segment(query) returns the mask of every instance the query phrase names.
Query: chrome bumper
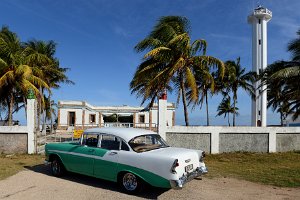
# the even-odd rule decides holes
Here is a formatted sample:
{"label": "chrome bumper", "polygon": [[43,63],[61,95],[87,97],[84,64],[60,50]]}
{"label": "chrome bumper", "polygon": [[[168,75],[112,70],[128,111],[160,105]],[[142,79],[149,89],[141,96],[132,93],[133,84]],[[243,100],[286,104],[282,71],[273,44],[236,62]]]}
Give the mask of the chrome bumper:
{"label": "chrome bumper", "polygon": [[204,174],[208,173],[208,169],[204,166],[200,166],[202,167],[197,167],[196,170],[190,173],[188,173],[179,178],[179,180],[170,180],[170,184],[173,189],[180,189],[184,186],[183,185],[195,178]]}

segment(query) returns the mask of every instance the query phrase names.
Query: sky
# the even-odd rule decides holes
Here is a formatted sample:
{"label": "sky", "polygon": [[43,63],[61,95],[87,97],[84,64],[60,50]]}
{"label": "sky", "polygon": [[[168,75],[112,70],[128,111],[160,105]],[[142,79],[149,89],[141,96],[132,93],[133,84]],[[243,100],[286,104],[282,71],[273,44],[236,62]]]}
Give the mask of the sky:
{"label": "sky", "polygon": [[[273,16],[268,25],[268,64],[278,60],[289,60],[290,56],[286,49],[289,41],[296,38],[296,33],[300,26],[300,0],[294,0],[189,0],[56,0],[0,0],[0,26],[7,25],[11,31],[16,32],[23,42],[31,39],[46,40],[54,40],[57,44],[56,56],[60,61],[60,66],[70,68],[67,74],[70,80],[74,81],[76,85],[61,85],[60,89],[52,91],[54,101],[63,100],[75,100],[86,101],[94,106],[107,105],[122,105],[139,106],[142,101],[130,93],[129,84],[137,67],[142,60],[143,53],[134,52],[134,46],[149,34],[156,22],[161,16],[176,15],[187,17],[191,23],[191,39],[205,39],[208,45],[207,54],[218,58],[223,61],[236,59],[241,56],[241,65],[249,71],[252,67],[252,45],[251,25],[247,24],[247,17],[259,3],[273,12]],[[239,90],[238,95],[238,105],[240,114],[237,118],[237,125],[249,125],[251,120],[251,101],[247,93]],[[209,101],[209,111],[212,125],[226,125],[228,121],[222,117],[216,117],[217,107],[221,100],[221,96],[213,96]],[[190,109],[190,124],[195,125],[202,125],[206,124],[205,110],[197,107],[193,110]],[[181,102],[176,110],[176,125],[185,124]],[[268,124],[279,124],[279,116],[268,109]],[[168,94],[168,102],[176,102],[176,94]],[[24,113],[15,114],[14,118],[24,122]]]}

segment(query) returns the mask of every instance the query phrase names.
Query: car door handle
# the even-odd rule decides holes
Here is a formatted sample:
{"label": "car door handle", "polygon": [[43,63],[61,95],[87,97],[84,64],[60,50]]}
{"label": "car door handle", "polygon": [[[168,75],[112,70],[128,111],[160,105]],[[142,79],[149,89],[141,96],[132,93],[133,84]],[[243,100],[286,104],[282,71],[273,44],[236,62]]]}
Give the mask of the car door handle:
{"label": "car door handle", "polygon": [[109,155],[116,155],[118,153],[116,152],[110,152]]}
{"label": "car door handle", "polygon": [[94,152],[95,150],[94,149],[90,149],[90,150],[87,151],[89,152]]}

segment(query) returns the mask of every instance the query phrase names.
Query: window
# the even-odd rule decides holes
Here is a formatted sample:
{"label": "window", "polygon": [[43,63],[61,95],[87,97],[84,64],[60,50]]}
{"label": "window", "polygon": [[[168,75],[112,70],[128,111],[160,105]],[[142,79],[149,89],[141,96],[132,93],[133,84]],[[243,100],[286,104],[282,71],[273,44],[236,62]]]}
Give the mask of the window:
{"label": "window", "polygon": [[127,144],[123,141],[122,140],[121,149],[121,150],[128,151],[129,151],[129,148]]}
{"label": "window", "polygon": [[86,134],[84,135],[83,136],[82,145],[85,145],[91,147],[97,147],[98,143],[99,135],[95,134]]}
{"label": "window", "polygon": [[258,20],[259,24],[261,24],[261,19]]}
{"label": "window", "polygon": [[96,115],[94,114],[90,114],[90,123],[95,123],[96,121]]}
{"label": "window", "polygon": [[130,140],[128,144],[130,145],[133,150],[139,153],[146,151],[150,151],[156,149],[169,147],[163,139],[157,134],[153,134],[149,135],[145,135],[136,137]]}
{"label": "window", "polygon": [[145,123],[145,115],[139,115],[139,123]]}
{"label": "window", "polygon": [[259,38],[259,45],[261,45],[261,40]]}
{"label": "window", "polygon": [[121,140],[119,138],[112,135],[104,135],[106,134],[102,135],[101,144],[101,148],[109,150],[119,150],[120,148],[120,142]]}

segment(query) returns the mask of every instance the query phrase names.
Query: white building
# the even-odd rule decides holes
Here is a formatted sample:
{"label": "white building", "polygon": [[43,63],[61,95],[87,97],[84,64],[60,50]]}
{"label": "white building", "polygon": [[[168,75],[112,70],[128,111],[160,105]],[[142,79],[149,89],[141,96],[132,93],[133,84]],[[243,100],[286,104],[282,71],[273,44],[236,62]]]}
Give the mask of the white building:
{"label": "white building", "polygon": [[[258,74],[260,74],[267,66],[267,25],[268,21],[272,19],[272,12],[269,10],[259,5],[248,17],[248,21],[252,26],[252,70]],[[267,94],[266,85],[261,85],[260,81],[257,81],[254,86],[256,89],[256,99],[252,101],[252,126],[258,126],[267,127]]]}
{"label": "white building", "polygon": [[[143,107],[134,107],[125,105],[121,106],[94,106],[84,101],[58,101],[58,129],[68,129],[69,127],[73,127],[77,129],[84,129],[92,127],[106,127],[111,126],[134,127],[145,128],[153,130],[157,130],[158,118],[158,105],[155,103],[151,109],[147,110]],[[175,126],[175,107],[174,103],[167,103],[166,122],[167,126]]]}

